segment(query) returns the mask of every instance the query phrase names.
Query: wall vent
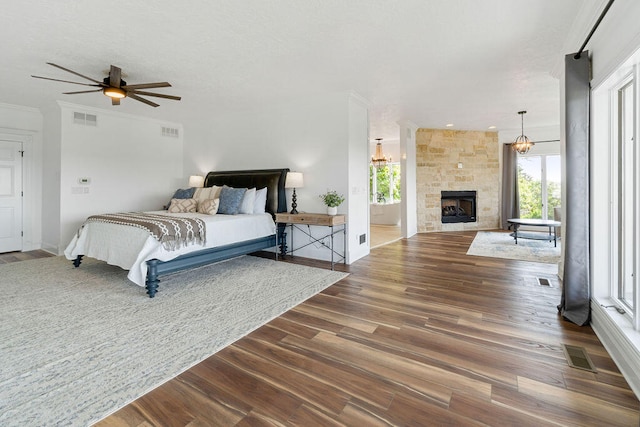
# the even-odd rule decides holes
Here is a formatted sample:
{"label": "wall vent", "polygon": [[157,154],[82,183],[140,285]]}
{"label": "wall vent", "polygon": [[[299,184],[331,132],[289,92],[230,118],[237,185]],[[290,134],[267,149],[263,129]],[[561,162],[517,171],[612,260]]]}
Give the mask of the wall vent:
{"label": "wall vent", "polygon": [[82,125],[87,126],[93,126],[93,127],[97,126],[97,116],[93,114],[87,114],[79,112],[74,112],[74,124]]}
{"label": "wall vent", "polygon": [[179,138],[179,132],[177,128],[162,127],[162,136],[169,137]]}

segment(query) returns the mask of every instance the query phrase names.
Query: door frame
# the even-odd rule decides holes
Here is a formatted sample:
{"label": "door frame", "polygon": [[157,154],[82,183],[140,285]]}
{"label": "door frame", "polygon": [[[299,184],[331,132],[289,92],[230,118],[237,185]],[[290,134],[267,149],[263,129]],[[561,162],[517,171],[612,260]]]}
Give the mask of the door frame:
{"label": "door frame", "polygon": [[23,194],[22,201],[22,237],[21,252],[40,248],[33,240],[34,235],[31,221],[35,203],[33,191],[34,183],[32,182],[34,153],[33,138],[31,135],[15,133],[10,133],[0,128],[0,139],[2,140],[18,142],[22,144],[22,148],[23,154],[21,160],[22,189]]}

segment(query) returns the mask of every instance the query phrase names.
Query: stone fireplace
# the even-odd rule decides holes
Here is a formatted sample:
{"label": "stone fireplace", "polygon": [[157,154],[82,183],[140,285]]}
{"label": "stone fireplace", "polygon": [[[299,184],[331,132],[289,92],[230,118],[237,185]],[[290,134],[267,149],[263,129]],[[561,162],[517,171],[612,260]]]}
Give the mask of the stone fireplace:
{"label": "stone fireplace", "polygon": [[[487,230],[499,228],[500,168],[500,146],[497,132],[420,128],[416,133],[416,179],[418,232],[458,231],[469,230]],[[456,202],[450,201],[443,202],[443,192],[462,193],[475,190],[475,206],[471,207],[465,195]],[[443,208],[448,215],[443,216]]]}
{"label": "stone fireplace", "polygon": [[476,222],[476,191],[441,191],[441,219],[442,223]]}

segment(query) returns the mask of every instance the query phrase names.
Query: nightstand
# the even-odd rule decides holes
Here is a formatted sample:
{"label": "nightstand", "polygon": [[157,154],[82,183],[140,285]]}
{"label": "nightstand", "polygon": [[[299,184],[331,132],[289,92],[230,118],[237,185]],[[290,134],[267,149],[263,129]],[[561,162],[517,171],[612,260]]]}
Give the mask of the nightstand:
{"label": "nightstand", "polygon": [[[293,256],[294,251],[316,243],[320,244],[331,252],[331,269],[333,270],[334,264],[341,261],[346,264],[346,215],[331,215],[316,213],[300,213],[296,214],[284,213],[276,213],[276,224],[285,226],[278,229],[281,230],[279,238],[280,246],[280,254],[283,256],[289,254]],[[310,238],[309,242],[298,247],[294,247],[293,234],[294,228],[298,230]],[[335,250],[334,245],[334,236],[339,233],[343,233],[343,248],[341,253]],[[316,236],[312,235],[311,226],[323,226],[328,228],[328,231],[320,236]],[[291,249],[287,251],[285,227],[290,226],[291,244]],[[324,240],[329,238],[329,246]]]}

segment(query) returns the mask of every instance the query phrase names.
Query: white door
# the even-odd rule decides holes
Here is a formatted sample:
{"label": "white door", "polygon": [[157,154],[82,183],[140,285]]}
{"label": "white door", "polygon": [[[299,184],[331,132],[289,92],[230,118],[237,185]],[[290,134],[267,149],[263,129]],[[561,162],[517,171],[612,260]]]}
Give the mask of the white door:
{"label": "white door", "polygon": [[0,253],[22,250],[22,143],[17,141],[0,140]]}

